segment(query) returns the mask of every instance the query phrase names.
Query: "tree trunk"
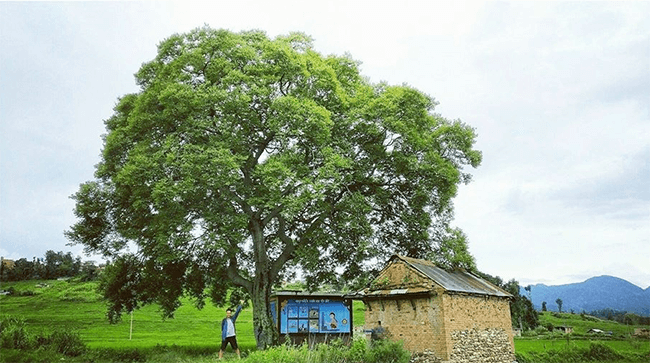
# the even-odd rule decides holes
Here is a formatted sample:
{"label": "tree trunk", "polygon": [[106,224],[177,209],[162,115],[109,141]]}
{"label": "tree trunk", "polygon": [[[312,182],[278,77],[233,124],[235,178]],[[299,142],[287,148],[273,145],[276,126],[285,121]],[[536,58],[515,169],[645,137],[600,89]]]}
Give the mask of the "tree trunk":
{"label": "tree trunk", "polygon": [[259,276],[253,283],[252,299],[253,307],[253,327],[258,350],[262,350],[276,344],[278,340],[278,333],[272,317],[269,303],[272,285],[269,280],[269,276]]}

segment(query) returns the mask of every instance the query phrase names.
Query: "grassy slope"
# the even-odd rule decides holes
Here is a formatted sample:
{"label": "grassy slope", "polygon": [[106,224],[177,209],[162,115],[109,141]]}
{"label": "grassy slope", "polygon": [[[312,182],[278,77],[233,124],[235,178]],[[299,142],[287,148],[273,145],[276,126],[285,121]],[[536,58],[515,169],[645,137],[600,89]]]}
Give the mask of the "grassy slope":
{"label": "grassy slope", "polygon": [[[613,321],[603,320],[589,316],[583,317],[578,314],[563,313],[558,316],[548,312],[540,313],[540,326],[545,326],[550,323],[555,326],[565,325],[573,327],[574,333],[568,337],[558,333],[515,338],[515,350],[519,353],[542,352],[552,350],[564,350],[576,347],[588,347],[592,341],[598,341],[610,347],[619,352],[646,354],[650,352],[650,340],[628,339],[634,328],[639,326],[629,326]],[[614,332],[611,336],[605,336],[591,335],[586,332],[593,328]]]}
{"label": "grassy slope", "polygon": [[[35,296],[0,296],[0,314],[24,317],[31,332],[52,331],[56,326],[77,331],[90,348],[149,348],[158,345],[167,345],[190,346],[199,348],[216,349],[220,341],[220,321],[225,315],[225,309],[215,307],[208,302],[202,310],[197,310],[189,299],[182,299],[183,305],[176,311],[174,319],[162,320],[157,306],[147,306],[133,313],[133,336],[129,341],[130,325],[130,315],[125,315],[120,323],[112,325],[106,319],[106,306],[96,291],[96,283],[86,283],[59,281],[27,281],[12,283],[3,283],[0,289],[7,289],[12,286],[18,291],[33,291]],[[252,323],[252,309],[248,308],[241,312],[237,322],[238,341],[242,350],[253,350],[255,346]],[[353,316],[355,326],[362,326],[364,321],[364,308],[362,302],[355,302]],[[41,283],[49,284],[44,288],[36,288]]]}
{"label": "grassy slope", "polygon": [[560,313],[542,312],[540,315],[540,324],[544,326],[549,323],[553,324],[555,326],[562,326],[560,325],[572,326],[575,334],[587,334],[587,331],[593,328],[599,329],[606,332],[609,331],[613,332],[613,337],[626,337],[633,333],[635,327],[642,327],[640,326],[628,326],[614,321],[604,320],[594,317],[588,315],[583,318],[580,314]]}
{"label": "grassy slope", "polygon": [[[121,323],[110,325],[105,318],[106,308],[96,291],[96,283],[83,283],[59,281],[29,281],[14,283],[3,283],[0,289],[7,289],[12,286],[19,291],[29,290],[35,292],[35,296],[0,296],[0,314],[25,317],[30,330],[34,332],[49,331],[56,327],[62,327],[79,332],[83,340],[92,348],[151,348],[159,345],[191,347],[216,352],[220,339],[220,330],[218,324],[225,315],[223,308],[217,308],[208,303],[203,310],[197,310],[190,300],[184,299],[183,304],[177,311],[174,319],[163,321],[156,306],[148,306],[134,313],[133,336],[129,341],[130,316],[126,315]],[[566,349],[567,347],[588,346],[591,341],[601,341],[620,352],[629,352],[646,353],[650,352],[650,342],[646,340],[605,340],[599,337],[591,337],[586,334],[587,329],[595,328],[614,332],[614,337],[623,338],[633,331],[633,327],[610,321],[586,320],[579,315],[563,314],[558,318],[549,313],[543,313],[540,318],[541,324],[566,325],[573,326],[575,333],[568,342],[565,337],[558,335],[544,335],[532,337],[516,338],[515,343],[516,351],[520,353],[537,352]],[[242,310],[237,323],[238,340],[243,350],[254,350],[255,344],[252,328],[252,308]],[[354,302],[354,326],[364,326],[364,308],[362,302]],[[40,283],[47,283],[50,287],[42,288],[35,287]]]}

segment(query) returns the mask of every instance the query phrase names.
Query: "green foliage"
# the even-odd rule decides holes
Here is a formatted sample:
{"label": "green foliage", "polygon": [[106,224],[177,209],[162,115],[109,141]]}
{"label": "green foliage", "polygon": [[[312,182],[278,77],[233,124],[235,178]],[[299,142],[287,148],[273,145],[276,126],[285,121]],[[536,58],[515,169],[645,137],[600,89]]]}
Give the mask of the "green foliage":
{"label": "green foliage", "polygon": [[477,271],[475,260],[473,256],[469,253],[467,237],[459,228],[447,228],[446,233],[440,234],[440,241],[436,245],[433,251],[429,254],[428,258],[439,266],[446,269],[451,270],[461,268],[474,272]]}
{"label": "green foliage", "polygon": [[62,329],[57,329],[49,335],[35,335],[27,331],[24,318],[9,316],[2,316],[0,319],[0,346],[4,349],[9,349],[25,351],[35,348],[42,349],[50,349],[55,352],[71,357],[75,357],[80,355],[85,352],[86,348],[78,333]]}
{"label": "green foliage", "polygon": [[97,267],[90,261],[82,263],[80,257],[74,258],[71,252],[64,253],[48,250],[43,258],[35,258],[31,261],[24,258],[16,260],[13,268],[6,268],[4,264],[0,264],[0,281],[16,281],[46,279],[54,279],[62,277],[67,278],[79,276],[86,281],[90,281],[96,278],[96,274]]}
{"label": "green foliage", "polygon": [[523,363],[556,363],[573,362],[577,363],[588,362],[646,362],[647,360],[643,353],[622,353],[618,352],[610,346],[600,342],[591,342],[586,346],[574,346],[569,345],[541,351],[533,351],[524,353],[518,352],[516,354],[517,361]]}
{"label": "green foliage", "polygon": [[49,344],[53,346],[56,351],[67,356],[78,356],[85,352],[86,348],[78,332],[74,332],[62,330],[55,330],[51,335],[49,339]]}
{"label": "green foliage", "polygon": [[25,322],[22,318],[7,316],[2,316],[0,319],[0,346],[4,349],[27,349],[31,348],[32,344],[31,340],[25,328]]}
{"label": "green foliage", "polygon": [[636,314],[623,311],[615,310],[607,308],[608,309],[602,309],[589,312],[588,316],[597,317],[604,319],[616,321],[623,324],[634,325],[650,325],[650,316],[640,316]]}
{"label": "green foliage", "polygon": [[318,344],[311,348],[307,345],[302,345],[298,347],[293,347],[289,345],[283,345],[262,351],[253,352],[242,362],[247,363],[340,363],[405,363],[409,361],[410,357],[410,353],[404,349],[401,342],[379,341],[374,344],[370,344],[363,338],[352,340],[351,345],[346,345],[339,341],[335,341],[329,344]]}

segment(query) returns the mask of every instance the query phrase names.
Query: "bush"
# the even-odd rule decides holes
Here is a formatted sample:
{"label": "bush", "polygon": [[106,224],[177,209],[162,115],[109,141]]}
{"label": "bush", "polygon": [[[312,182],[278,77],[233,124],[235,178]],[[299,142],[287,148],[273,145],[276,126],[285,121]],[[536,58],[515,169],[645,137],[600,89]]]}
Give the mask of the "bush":
{"label": "bush", "polygon": [[334,341],[329,344],[319,344],[310,349],[308,345],[304,344],[298,347],[293,347],[289,345],[284,345],[268,349],[264,351],[256,351],[251,353],[245,360],[246,363],[335,363],[343,362],[350,363],[407,363],[410,359],[410,353],[404,349],[402,342],[379,341],[369,345],[365,339],[354,339],[350,345],[346,345],[341,340]]}
{"label": "bush", "polygon": [[407,363],[410,359],[410,353],[403,348],[403,342],[394,342],[387,340],[378,340],[380,341],[375,341],[368,353],[364,362],[369,363]]}
{"label": "bush", "polygon": [[29,349],[31,346],[31,341],[28,334],[25,329],[25,323],[24,319],[15,317],[3,316],[0,320],[0,347],[7,349]]}
{"label": "bush", "polygon": [[584,353],[584,357],[590,360],[596,361],[609,362],[622,359],[623,356],[608,346],[602,343],[596,342],[592,342],[589,347],[587,351]]}
{"label": "bush", "polygon": [[85,345],[77,332],[73,332],[58,330],[51,334],[49,341],[52,348],[58,352],[67,356],[74,357],[78,356],[84,353],[86,349]]}
{"label": "bush", "polygon": [[58,330],[49,335],[40,334],[35,336],[28,333],[25,327],[25,322],[23,318],[5,316],[0,318],[0,347],[4,349],[29,350],[34,347],[38,347],[46,350],[49,348],[55,352],[63,354],[67,356],[73,357],[81,355],[87,348],[81,339],[78,333],[62,330]]}

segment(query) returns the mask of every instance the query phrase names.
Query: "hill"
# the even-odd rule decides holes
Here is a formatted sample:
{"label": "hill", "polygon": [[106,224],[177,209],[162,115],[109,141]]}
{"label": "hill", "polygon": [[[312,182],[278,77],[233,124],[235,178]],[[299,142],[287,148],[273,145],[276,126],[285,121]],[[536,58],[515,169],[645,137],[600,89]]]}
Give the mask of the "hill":
{"label": "hill", "polygon": [[[650,288],[643,289],[623,279],[605,275],[591,278],[580,283],[550,286],[543,284],[532,285],[531,291],[532,301],[536,309],[541,310],[542,302],[546,302],[547,309],[551,311],[559,311],[556,301],[559,297],[563,303],[562,310],[580,312],[585,311],[589,312],[594,310],[609,309],[631,312],[644,316],[650,316]],[[528,292],[522,290],[522,295]]]}

